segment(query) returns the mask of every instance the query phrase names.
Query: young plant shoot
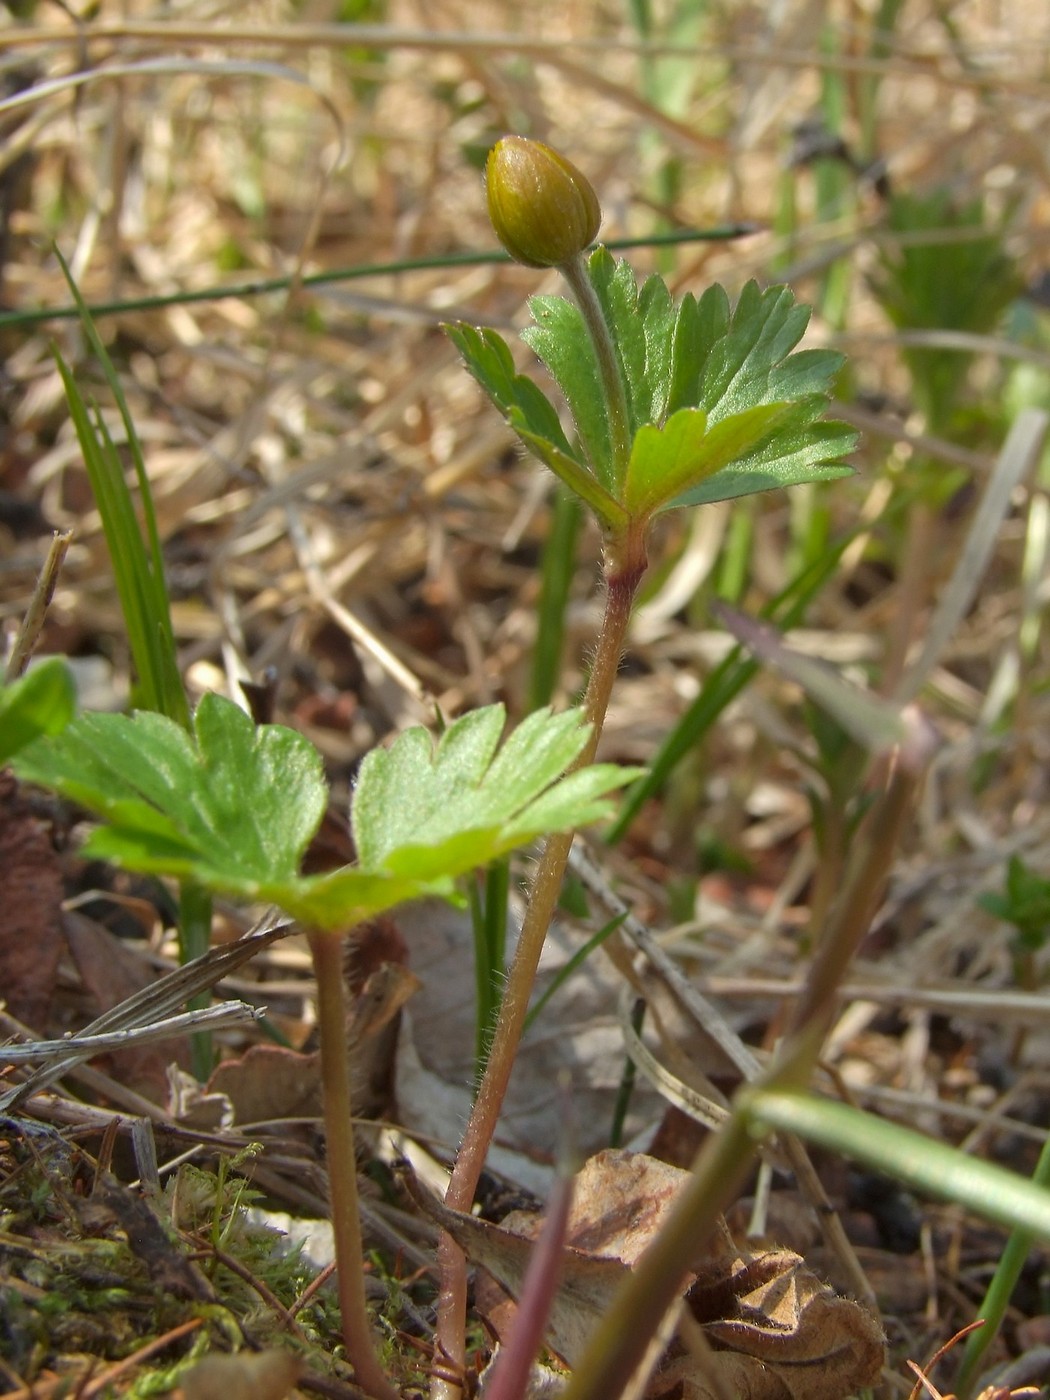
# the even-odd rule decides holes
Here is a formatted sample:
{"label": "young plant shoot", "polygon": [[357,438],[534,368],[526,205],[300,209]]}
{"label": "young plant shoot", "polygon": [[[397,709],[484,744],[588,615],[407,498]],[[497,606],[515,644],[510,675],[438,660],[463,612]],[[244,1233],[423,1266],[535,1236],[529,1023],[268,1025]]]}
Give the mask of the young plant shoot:
{"label": "young plant shoot", "polygon": [[[592,511],[602,531],[605,608],[582,708],[592,729],[580,763],[591,761],[600,736],[638,588],[648,566],[647,543],[653,519],[662,512],[849,474],[843,459],[856,444],[853,430],[823,417],[842,356],[826,349],[797,350],[810,316],[786,287],[745,286],[734,308],[720,285],[675,303],[663,279],[652,275],[639,289],[631,267],[599,247],[586,254],[600,227],[599,201],[585,176],[565,157],[539,142],[510,135],[493,146],[486,167],[488,208],[496,234],[511,256],[530,267],[558,267],[574,297],[536,296],[529,302],[534,324],[521,333],[562,390],[573,423],[572,436],[565,431],[557,408],[531,379],[516,372],[510,349],[495,330],[459,324],[446,328],[470,371],[521,440]],[[542,946],[556,905],[572,840],[571,830],[549,836],[538,865],[485,1069],[445,1200],[453,1209],[469,1211],[514,1064]],[[456,1368],[464,1366],[465,1262],[447,1236],[442,1241],[442,1294],[439,1309],[439,1346]],[[455,1400],[460,1387],[439,1377],[434,1400]]]}
{"label": "young plant shoot", "polygon": [[[533,713],[500,744],[506,713],[498,704],[472,712],[453,722],[435,743],[424,729],[408,729],[388,748],[371,751],[362,763],[350,814],[358,864],[318,876],[300,874],[301,859],[321,820],[329,797],[320,754],[304,736],[278,725],[257,725],[231,701],[207,694],[198,705],[190,730],[158,713],[84,714],[53,735],[35,739],[13,756],[17,775],[60,792],[106,821],[89,836],[86,852],[129,869],[193,880],[208,891],[278,905],[301,923],[308,936],[318,984],[318,1007],[331,1206],[345,1347],[359,1386],[376,1400],[395,1400],[396,1394],[376,1354],[366,1309],[347,1055],[341,937],[363,921],[404,901],[429,895],[458,900],[455,879],[544,834],[609,816],[607,794],[636,776],[637,770],[577,763],[590,741],[578,711]],[[28,694],[24,686],[10,700],[17,704]]]}
{"label": "young plant shoot", "polygon": [[[631,268],[599,247],[588,253],[602,220],[597,196],[581,172],[560,154],[537,142],[509,136],[494,147],[487,165],[488,208],[501,243],[522,264],[560,269],[574,298],[536,297],[530,303],[534,324],[521,334],[561,388],[573,427],[566,432],[557,408],[531,379],[516,372],[509,347],[495,331],[461,324],[447,328],[468,368],[528,449],[594,514],[602,532],[605,606],[581,711],[537,710],[504,739],[505,711],[494,705],[456,719],[437,740],[418,728],[364,758],[351,812],[358,864],[322,875],[302,875],[301,862],[328,802],[321,757],[304,737],[277,725],[257,725],[230,701],[206,695],[192,717],[158,705],[131,715],[87,714],[72,720],[68,677],[44,670],[0,697],[12,733],[4,754],[21,778],[49,786],[102,818],[86,849],[127,868],[177,878],[198,890],[278,905],[303,925],[315,963],[332,1211],[346,1352],[359,1386],[375,1400],[396,1400],[397,1391],[377,1355],[366,1308],[347,1064],[340,939],[373,915],[424,895],[459,900],[456,880],[540,836],[545,840],[478,1091],[445,1199],[454,1210],[469,1211],[516,1057],[544,941],[560,891],[574,828],[611,815],[610,795],[638,772],[594,762],[636,595],[647,567],[650,526],[661,512],[847,475],[853,431],[823,417],[842,357],[825,349],[797,350],[810,316],[785,287],[745,286],[734,307],[719,285],[676,302],[659,276],[638,285]],[[457,1246],[442,1239],[435,1398],[458,1400],[464,1371],[466,1271]]]}

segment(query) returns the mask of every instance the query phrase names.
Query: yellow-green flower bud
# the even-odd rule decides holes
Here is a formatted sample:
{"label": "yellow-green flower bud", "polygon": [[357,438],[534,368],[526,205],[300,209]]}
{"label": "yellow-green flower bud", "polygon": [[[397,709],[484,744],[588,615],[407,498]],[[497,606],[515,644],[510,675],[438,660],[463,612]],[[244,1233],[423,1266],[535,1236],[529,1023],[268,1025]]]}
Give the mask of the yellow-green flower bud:
{"label": "yellow-green flower bud", "polygon": [[566,158],[543,143],[516,136],[506,136],[492,148],[485,167],[489,216],[500,242],[515,260],[532,267],[560,266],[593,243],[601,224],[601,211],[595,191],[584,175]]}

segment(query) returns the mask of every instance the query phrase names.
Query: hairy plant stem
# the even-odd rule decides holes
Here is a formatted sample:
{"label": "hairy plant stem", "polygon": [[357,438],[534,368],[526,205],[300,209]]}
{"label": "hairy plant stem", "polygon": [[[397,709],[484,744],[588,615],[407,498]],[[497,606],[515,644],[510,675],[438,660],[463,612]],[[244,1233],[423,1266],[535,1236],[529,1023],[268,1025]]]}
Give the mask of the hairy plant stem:
{"label": "hairy plant stem", "polygon": [[[446,1204],[456,1210],[469,1211],[494,1132],[517,1054],[539,959],[561,888],[573,834],[554,834],[546,841],[535,872],[528,905],[508,976],[487,1062],[446,1194]],[[618,666],[635,594],[645,568],[643,546],[637,538],[630,549],[613,551],[606,577],[606,607],[583,705],[585,716],[592,726],[588,742],[574,767],[582,767],[592,761],[598,744]],[[437,1342],[439,1355],[457,1376],[462,1374],[465,1359],[466,1267],[464,1256],[449,1236],[443,1234],[438,1252],[441,1287],[438,1308]],[[431,1390],[432,1400],[454,1400],[462,1390],[458,1383],[438,1375]]]}
{"label": "hairy plant stem", "polygon": [[338,1288],[344,1343],[358,1385],[375,1400],[401,1400],[398,1392],[390,1383],[377,1356],[365,1299],[362,1239],[360,1227],[347,1043],[342,940],[336,933],[310,929],[308,937],[317,983],[317,999],[331,1222],[334,1236]]}

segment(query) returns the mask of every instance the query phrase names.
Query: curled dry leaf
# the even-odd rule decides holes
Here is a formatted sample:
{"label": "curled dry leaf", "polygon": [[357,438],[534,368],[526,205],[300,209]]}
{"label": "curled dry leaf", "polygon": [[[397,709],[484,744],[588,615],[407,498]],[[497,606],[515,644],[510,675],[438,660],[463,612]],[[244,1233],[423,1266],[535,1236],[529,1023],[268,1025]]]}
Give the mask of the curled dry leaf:
{"label": "curled dry leaf", "polygon": [[[682,1381],[681,1400],[714,1400],[721,1394],[732,1393],[737,1400],[836,1400],[870,1384],[878,1377],[885,1356],[881,1326],[863,1306],[836,1294],[807,1269],[803,1259],[791,1251],[776,1249],[719,1263],[713,1278],[705,1271],[687,1295],[687,1304],[713,1350],[700,1365],[692,1355],[673,1358],[661,1373],[660,1381]],[[708,1362],[722,1384],[715,1388],[705,1372]]]}
{"label": "curled dry leaf", "polygon": [[[807,1269],[801,1256],[779,1248],[751,1256],[735,1249],[723,1233],[680,1283],[686,1306],[702,1328],[709,1347],[702,1358],[673,1343],[649,1387],[650,1396],[674,1392],[684,1400],[716,1400],[729,1392],[738,1400],[839,1400],[876,1380],[884,1359],[883,1337],[877,1321],[859,1304],[838,1296]],[[578,1176],[565,1253],[562,1284],[553,1306],[547,1335],[552,1348],[571,1368],[627,1271],[634,1266],[671,1211],[687,1173],[640,1154],[608,1151],[591,1158]],[[473,1263],[485,1269],[514,1296],[520,1288],[539,1219],[516,1212],[499,1227],[450,1209],[412,1189],[428,1213],[451,1234]]]}

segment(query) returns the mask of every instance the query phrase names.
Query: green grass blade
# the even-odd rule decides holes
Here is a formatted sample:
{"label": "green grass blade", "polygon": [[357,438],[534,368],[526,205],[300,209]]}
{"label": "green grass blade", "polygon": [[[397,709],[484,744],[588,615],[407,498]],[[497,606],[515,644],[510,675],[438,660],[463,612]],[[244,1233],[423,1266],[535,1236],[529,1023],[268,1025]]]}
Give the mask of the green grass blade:
{"label": "green grass blade", "polygon": [[499,1013],[506,970],[506,939],[510,876],[510,857],[504,857],[492,864],[485,873],[483,895],[478,882],[471,881],[470,898],[474,943],[476,996],[474,1085],[476,1089],[484,1073],[492,1037]]}
{"label": "green grass blade", "polygon": [[925,1195],[955,1203],[995,1223],[1050,1242],[1050,1189],[1018,1176],[997,1165],[970,1156],[935,1139],[840,1102],[820,1099],[805,1093],[756,1088],[746,1090],[744,1108],[752,1123],[796,1135],[858,1161]]}
{"label": "green grass blade", "polygon": [[615,917],[603,926],[582,945],[559,970],[548,986],[530,1009],[525,1020],[523,1030],[527,1031],[536,1020],[544,1008],[565,982],[584,962],[590,954],[604,942],[623,922],[627,916],[626,912]]}
{"label": "green grass blade", "polygon": [[[501,249],[455,253],[354,265],[305,275],[253,278],[245,281],[150,296],[127,298],[95,303],[87,308],[93,318],[212,302],[230,298],[251,298],[286,292],[294,285],[306,289],[322,288],[350,281],[392,276],[406,272],[492,265],[511,262],[510,256]],[[677,229],[668,232],[611,240],[605,245],[612,251],[625,251],[637,248],[670,248],[700,242],[726,241],[752,236],[757,230],[757,225],[746,221],[704,229]],[[71,306],[34,308],[0,312],[0,330],[16,327],[24,329],[54,320],[75,320],[82,314],[75,303]]]}
{"label": "green grass blade", "polygon": [[[623,1144],[626,1119],[637,1076],[637,1067],[631,1055],[626,1054],[611,1121],[609,1139],[609,1147],[613,1149],[620,1148]],[[639,997],[631,1011],[631,1026],[635,1034],[640,1037],[644,1025],[646,1006],[644,1001]]]}
{"label": "green grass blade", "polygon": [[143,453],[119,377],[70,271],[59,252],[59,261],[80,315],[81,327],[105,378],[125,428],[125,435],[139,488],[144,537],[115,444],[98,410],[89,415],[73,375],[56,351],[59,369],[105,532],[133,656],[141,683],[148,694],[148,708],[189,727],[189,708],[176,661],[175,638],[153,498]]}
{"label": "green grass blade", "polygon": [[[88,407],[72,373],[56,349],[54,353],[104,531],[143,706],[189,729],[191,724],[189,705],[179,669],[159,532],[142,450],[119,378],[65,261],[58,254],[85,336],[103,372],[121,416],[139,487],[143,525],[139,520],[119,452],[96,404]],[[183,964],[204,954],[211,943],[212,896],[193,881],[183,881],[180,888],[179,951]],[[210,1035],[201,1031],[190,1037],[193,1066],[199,1077],[205,1080],[214,1061]],[[206,1005],[208,997],[203,995],[195,1004]]]}
{"label": "green grass blade", "polygon": [[[1014,1229],[1001,1255],[984,1297],[977,1311],[977,1316],[985,1321],[985,1326],[970,1334],[967,1340],[955,1385],[956,1393],[964,1400],[972,1394],[982,1361],[998,1334],[1033,1243],[1032,1233],[1028,1230]],[[1050,1188],[1050,1140],[1043,1145],[1032,1180],[1039,1187]]]}
{"label": "green grass blade", "polygon": [[82,309],[84,331],[102,367],[121,414],[140,487],[145,539],[125,477],[119,453],[97,407],[87,405],[72,373],[56,349],[55,356],[106,537],[121,606],[144,705],[189,727],[189,708],[178,668],[162,555],[150,489],[139,442],[116,373],[70,277],[70,287]]}
{"label": "green grass blade", "polygon": [[533,656],[528,703],[530,711],[552,703],[560,677],[565,633],[566,610],[575,568],[576,545],[583,516],[579,498],[573,493],[559,486],[555,494],[549,531],[543,552],[537,633]]}

